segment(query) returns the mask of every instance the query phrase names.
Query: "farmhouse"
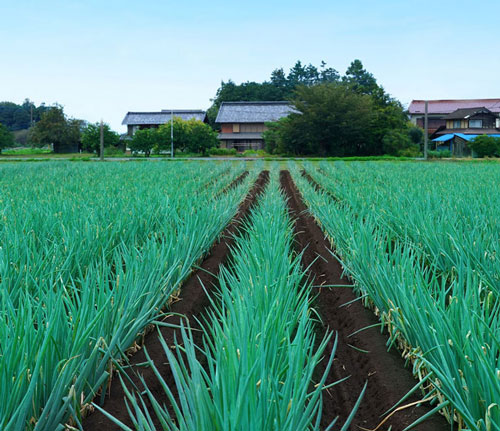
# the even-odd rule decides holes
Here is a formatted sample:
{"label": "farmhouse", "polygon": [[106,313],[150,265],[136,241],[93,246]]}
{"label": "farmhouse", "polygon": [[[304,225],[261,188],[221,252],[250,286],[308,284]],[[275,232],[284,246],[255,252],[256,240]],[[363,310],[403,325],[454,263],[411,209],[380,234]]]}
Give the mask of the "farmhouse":
{"label": "farmhouse", "polygon": [[470,155],[470,151],[467,146],[467,142],[479,135],[488,135],[500,137],[500,117],[498,113],[495,113],[484,107],[478,107],[474,108],[469,108],[459,109],[443,117],[445,123],[444,127],[435,132],[436,137],[432,140],[436,143],[436,148],[441,149],[448,149],[456,156],[461,156]]}
{"label": "farmhouse", "polygon": [[283,101],[265,101],[261,102],[222,102],[215,122],[221,125],[221,132],[218,136],[221,143],[221,148],[234,148],[239,151],[250,149],[254,150],[263,149],[264,143],[262,136],[262,132],[266,130],[265,123],[276,121],[290,114],[293,110],[289,102]]}
{"label": "farmhouse", "polygon": [[163,110],[159,112],[128,112],[122,122],[122,124],[127,126],[127,136],[132,137],[137,130],[148,128],[157,128],[161,125],[170,122],[172,116],[181,118],[183,120],[188,120],[195,119],[206,123],[206,112],[202,110]]}
{"label": "farmhouse", "polygon": [[[500,114],[500,99],[451,99],[447,100],[428,100],[428,126],[430,135],[446,128],[446,116],[460,109],[471,109],[479,107],[483,107],[496,114]],[[410,104],[408,111],[409,116],[412,123],[424,128],[425,100],[413,100]]]}

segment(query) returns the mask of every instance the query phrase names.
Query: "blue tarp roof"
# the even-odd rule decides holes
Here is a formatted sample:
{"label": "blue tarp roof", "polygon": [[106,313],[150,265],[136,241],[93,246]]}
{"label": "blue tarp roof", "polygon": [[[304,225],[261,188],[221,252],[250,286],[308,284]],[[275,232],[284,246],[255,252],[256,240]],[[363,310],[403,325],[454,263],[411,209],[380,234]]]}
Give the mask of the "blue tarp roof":
{"label": "blue tarp roof", "polygon": [[[432,141],[437,142],[441,142],[450,140],[457,136],[467,141],[469,141],[480,135],[479,134],[467,135],[466,135],[462,133],[454,133],[452,134],[446,134],[432,140]],[[486,136],[490,136],[500,138],[500,134],[489,134]]]}
{"label": "blue tarp roof", "polygon": [[434,139],[433,140],[433,141],[438,142],[447,141],[453,139],[455,135],[453,134],[446,134]]}
{"label": "blue tarp roof", "polygon": [[[456,133],[456,135],[465,140],[469,141],[473,139],[478,136],[482,136],[480,134],[468,135],[467,135],[460,133]],[[486,136],[496,137],[496,138],[500,137],[500,134],[489,134]]]}

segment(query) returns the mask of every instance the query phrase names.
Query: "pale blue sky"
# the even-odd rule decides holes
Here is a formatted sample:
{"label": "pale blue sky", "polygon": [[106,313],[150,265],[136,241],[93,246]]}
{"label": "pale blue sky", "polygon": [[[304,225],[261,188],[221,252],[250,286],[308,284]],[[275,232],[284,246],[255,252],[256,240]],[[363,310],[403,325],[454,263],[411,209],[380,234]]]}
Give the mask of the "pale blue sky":
{"label": "pale blue sky", "polygon": [[36,102],[61,103],[70,116],[97,122],[101,117],[119,131],[124,131],[121,121],[126,111],[155,110],[170,108],[208,108],[221,80],[262,81],[277,67],[290,68],[297,59],[318,65],[322,59],[342,73],[353,59],[358,58],[388,91],[404,103],[408,103],[414,98],[473,98],[500,97],[500,60],[498,36],[500,0],[464,1],[460,0],[296,1],[290,0],[206,1],[52,0],[0,0],[0,99],[21,103],[27,96]]}

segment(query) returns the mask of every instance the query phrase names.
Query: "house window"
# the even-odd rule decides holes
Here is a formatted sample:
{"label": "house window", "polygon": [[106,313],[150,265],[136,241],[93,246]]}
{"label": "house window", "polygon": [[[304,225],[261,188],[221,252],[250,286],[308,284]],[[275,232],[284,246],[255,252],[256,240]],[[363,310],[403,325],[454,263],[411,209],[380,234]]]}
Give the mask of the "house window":
{"label": "house window", "polygon": [[469,127],[472,128],[482,128],[482,120],[470,120],[469,123]]}
{"label": "house window", "polygon": [[233,133],[240,133],[240,124],[233,124]]}
{"label": "house window", "polygon": [[454,129],[458,129],[461,128],[461,120],[454,120],[453,123],[453,127]]}

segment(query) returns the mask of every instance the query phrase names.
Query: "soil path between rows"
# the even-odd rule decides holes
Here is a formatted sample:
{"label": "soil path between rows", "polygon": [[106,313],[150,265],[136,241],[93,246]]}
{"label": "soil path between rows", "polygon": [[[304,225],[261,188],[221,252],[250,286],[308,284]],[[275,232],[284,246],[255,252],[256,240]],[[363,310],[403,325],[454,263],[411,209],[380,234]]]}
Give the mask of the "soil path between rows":
{"label": "soil path between rows", "polygon": [[[198,328],[196,320],[210,304],[209,300],[202,286],[210,292],[216,285],[220,266],[225,263],[229,255],[229,250],[234,242],[234,236],[240,223],[247,215],[269,180],[269,171],[262,171],[249,193],[239,207],[236,215],[224,230],[219,240],[212,247],[208,255],[182,286],[179,296],[179,300],[171,304],[169,312],[176,314],[169,317],[166,322],[176,325],[180,323],[181,316],[189,321],[192,328]],[[158,401],[169,404],[166,396],[159,382],[151,368],[147,367],[138,367],[134,365],[146,362],[146,358],[143,348],[129,358],[133,372],[128,373],[135,385],[140,388],[144,387],[136,374],[141,374],[148,387]],[[156,367],[176,397],[177,393],[174,380],[162,346],[159,340],[157,331],[153,331],[145,337],[144,344]],[[112,381],[108,394],[102,407],[110,414],[134,430],[124,400],[125,394],[119,378],[115,376]],[[100,412],[96,410],[85,418],[82,425],[85,431],[115,431],[120,428]],[[179,331],[170,327],[160,327],[160,332],[169,346],[174,344],[174,339],[176,332],[179,339]],[[202,331],[193,331],[193,337],[196,345],[202,345]],[[159,423],[155,423],[158,429],[162,429]]]}
{"label": "soil path between rows", "polygon": [[[353,336],[349,335],[363,328],[379,323],[379,319],[358,300],[346,306],[341,306],[356,299],[355,293],[348,287],[315,287],[317,296],[314,305],[322,321],[317,335],[320,340],[329,329],[338,332],[338,343],[332,368],[328,377],[327,384],[349,376],[349,379],[331,388],[323,393],[323,412],[321,425],[324,430],[338,415],[338,421],[334,429],[339,429],[345,422],[356,402],[366,381],[368,385],[360,407],[349,429],[354,431],[362,428],[373,429],[382,421],[381,415],[395,404],[418,383],[395,348],[388,352],[386,346],[387,334],[381,333],[379,327],[367,329]],[[289,210],[294,220],[296,236],[296,251],[303,251],[302,263],[305,268],[311,264],[309,276],[314,286],[327,285],[349,285],[349,280],[342,277],[343,268],[336,258],[332,256],[329,242],[312,216],[307,212],[307,208],[288,171],[280,171],[280,182],[288,198]],[[423,405],[408,408],[394,414],[378,430],[385,430],[400,431],[431,410],[431,406]],[[434,415],[413,429],[420,431],[434,431],[449,430],[450,426],[442,415]],[[408,404],[422,399],[419,391],[403,403]],[[325,371],[326,358],[318,369],[317,381]],[[333,346],[333,338],[328,345],[327,356],[331,353]],[[370,352],[363,353],[355,348]]]}

